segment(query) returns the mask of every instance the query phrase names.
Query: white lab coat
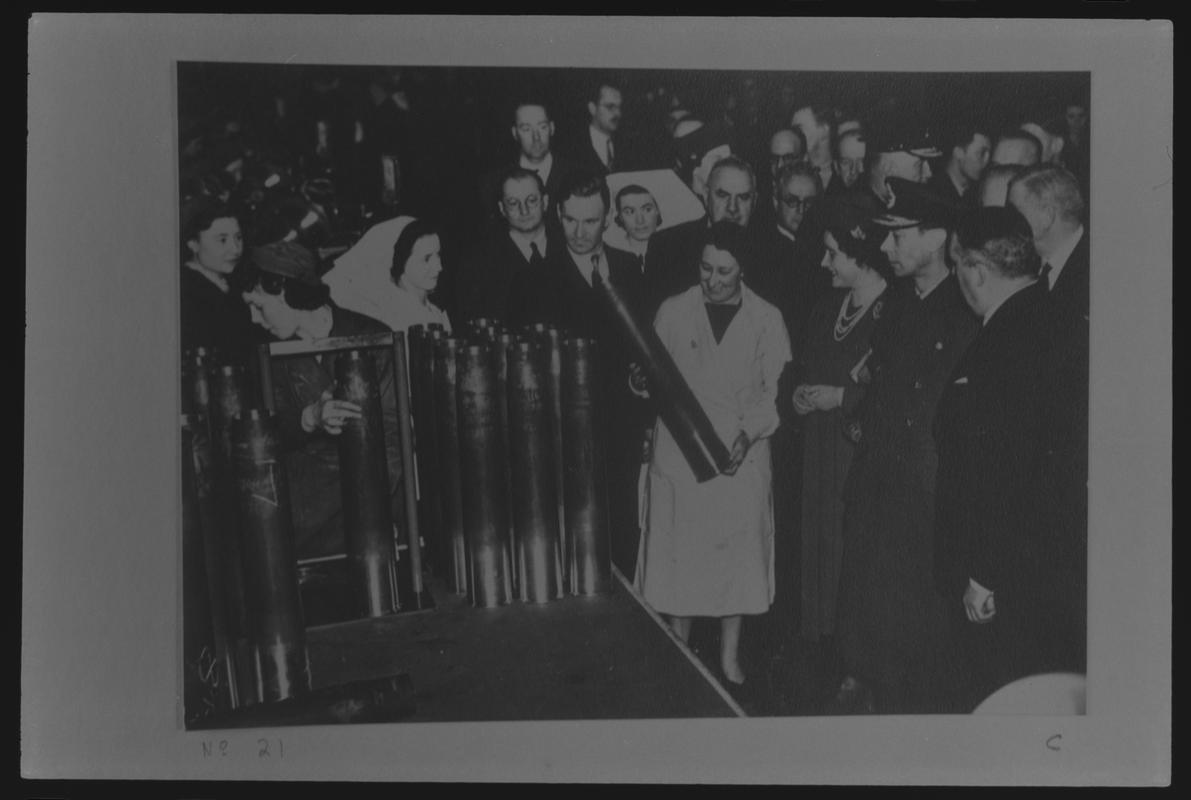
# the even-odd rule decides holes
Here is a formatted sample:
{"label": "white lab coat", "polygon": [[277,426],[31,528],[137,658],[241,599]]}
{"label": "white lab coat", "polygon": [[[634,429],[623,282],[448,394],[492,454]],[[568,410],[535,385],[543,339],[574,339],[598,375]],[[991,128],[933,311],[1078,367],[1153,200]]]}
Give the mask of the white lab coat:
{"label": "white lab coat", "polygon": [[718,345],[712,333],[700,285],[664,301],[657,314],[654,327],[724,444],[730,449],[740,431],[745,431],[753,443],[737,473],[699,484],[665,424],[659,420],[655,429],[653,452],[642,497],[644,524],[635,583],[648,603],[660,612],[680,616],[724,616],[767,612],[774,596],[773,536],[774,532],[769,437],[779,425],[776,398],[779,375],[791,357],[789,337],[779,311],[744,286],[741,307]]}

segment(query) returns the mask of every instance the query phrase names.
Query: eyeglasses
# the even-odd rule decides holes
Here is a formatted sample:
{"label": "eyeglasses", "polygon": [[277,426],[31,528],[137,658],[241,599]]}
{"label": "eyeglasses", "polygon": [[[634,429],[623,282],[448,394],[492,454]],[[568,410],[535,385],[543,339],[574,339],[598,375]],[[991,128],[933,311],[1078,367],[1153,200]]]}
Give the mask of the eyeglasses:
{"label": "eyeglasses", "polygon": [[528,211],[534,211],[541,207],[541,198],[536,195],[532,195],[523,201],[515,199],[504,199],[504,205],[510,212],[517,211],[524,213]]}
{"label": "eyeglasses", "polygon": [[804,211],[809,209],[814,203],[817,198],[813,195],[804,197],[795,195],[783,194],[781,198],[782,204],[789,208],[798,208]]}

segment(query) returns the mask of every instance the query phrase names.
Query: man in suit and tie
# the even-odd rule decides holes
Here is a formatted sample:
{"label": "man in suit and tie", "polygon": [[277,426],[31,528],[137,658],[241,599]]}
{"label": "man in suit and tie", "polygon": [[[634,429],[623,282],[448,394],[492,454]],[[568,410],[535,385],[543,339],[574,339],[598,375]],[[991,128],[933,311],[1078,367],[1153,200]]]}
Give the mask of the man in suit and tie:
{"label": "man in suit and tie", "polygon": [[[1078,588],[1064,594],[1063,599],[1077,604],[1068,610],[1070,618],[1086,625],[1086,550],[1088,505],[1088,416],[1089,392],[1090,286],[1089,235],[1084,225],[1085,207],[1077,178],[1063,168],[1052,165],[1039,165],[1026,170],[1010,184],[1008,202],[1022,214],[1031,228],[1034,246],[1041,260],[1040,283],[1049,290],[1053,319],[1051,330],[1055,360],[1046,392],[1063,412],[1056,416],[1049,435],[1047,481],[1049,526],[1062,532],[1069,550],[1077,555],[1066,563],[1069,567],[1065,580]],[[1071,643],[1072,661],[1084,658],[1084,637],[1076,636]]]}
{"label": "man in suit and tie", "polygon": [[1074,555],[1047,515],[1047,443],[1053,431],[1054,397],[1045,392],[1053,368],[1051,329],[1054,319],[1046,285],[1038,277],[1038,260],[1028,222],[1012,207],[989,207],[971,211],[958,226],[948,247],[965,301],[981,319],[981,327],[941,395],[934,423],[938,460],[935,527],[935,584],[950,609],[955,633],[950,688],[955,690],[950,711],[965,713],[998,688],[1021,677],[1054,670],[1084,670],[1070,659],[1068,643],[1082,635],[1081,624],[1064,613],[1075,605],[1067,595],[1082,590],[1069,580]]}
{"label": "man in suit and tie", "polygon": [[578,145],[578,159],[582,170],[603,175],[620,170],[621,154],[617,152],[619,141],[613,139],[620,126],[622,114],[622,95],[620,90],[609,82],[599,82],[587,103],[589,121],[583,141]]}
{"label": "man in suit and tie", "polygon": [[806,160],[819,173],[821,185],[826,185],[831,181],[833,156],[832,149],[834,130],[833,122],[835,116],[832,109],[821,106],[810,105],[797,109],[792,116],[791,124],[803,133],[806,144]]}
{"label": "man in suit and tie", "polygon": [[864,132],[858,129],[850,129],[840,133],[837,137],[834,149],[833,167],[831,179],[824,189],[824,195],[833,195],[852,190],[857,185],[865,171],[867,148],[867,142]]}
{"label": "man in suit and tie", "polygon": [[458,273],[455,292],[460,320],[480,317],[508,320],[510,315],[510,292],[514,277],[543,262],[562,246],[560,235],[550,230],[546,224],[549,197],[538,174],[518,165],[505,170],[500,182],[501,194],[495,211],[505,224],[500,229],[489,232],[465,258]]}
{"label": "man in suit and tie", "polygon": [[769,215],[767,209],[769,200],[775,196],[778,174],[787,166],[805,160],[807,148],[804,135],[799,128],[784,128],[775,132],[770,138],[768,162],[766,166],[757,165],[758,176],[760,180],[758,188],[758,196],[760,208],[768,222]]}
{"label": "man in suit and tie", "polygon": [[807,164],[795,163],[786,167],[779,173],[772,205],[776,223],[758,237],[760,248],[749,275],[745,279],[748,286],[781,311],[795,352],[798,352],[798,344],[805,318],[820,295],[830,287],[830,275],[820,267],[823,252],[821,235],[810,220],[812,209],[823,193],[818,172]]}
{"label": "man in suit and tie", "polygon": [[517,147],[516,155],[485,175],[481,182],[481,200],[484,206],[484,220],[501,228],[502,216],[496,205],[502,198],[502,185],[510,167],[516,166],[534,172],[542,183],[544,195],[555,196],[561,187],[567,184],[578,168],[575,163],[553,151],[552,144],[555,133],[555,125],[544,102],[534,99],[524,99],[514,106],[512,118],[511,135]]}
{"label": "man in suit and tie", "polygon": [[991,141],[982,127],[966,120],[953,126],[946,133],[942,143],[946,161],[942,169],[932,176],[929,182],[938,192],[960,205],[976,205],[975,189],[990,159],[991,151]]}
{"label": "man in suit and tie", "polygon": [[555,248],[544,262],[513,277],[510,307],[523,300],[517,314],[510,316],[513,325],[547,322],[577,336],[593,338],[598,341],[603,397],[609,423],[606,442],[612,560],[627,575],[635,568],[639,539],[637,490],[645,433],[652,421],[649,404],[632,391],[630,380],[632,353],[618,328],[614,314],[602,298],[594,276],[611,283],[628,302],[644,327],[653,319],[643,314],[643,281],[636,263],[626,253],[604,246],[603,239],[610,199],[607,186],[602,176],[578,176],[570,187],[564,189],[556,208],[564,236],[564,246]]}

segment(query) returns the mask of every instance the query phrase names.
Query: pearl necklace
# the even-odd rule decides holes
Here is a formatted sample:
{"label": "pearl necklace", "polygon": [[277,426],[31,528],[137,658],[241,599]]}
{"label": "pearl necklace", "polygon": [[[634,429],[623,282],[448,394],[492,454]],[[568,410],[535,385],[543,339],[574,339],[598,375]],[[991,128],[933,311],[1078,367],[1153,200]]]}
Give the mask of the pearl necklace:
{"label": "pearl necklace", "polygon": [[871,302],[858,306],[854,310],[850,311],[852,299],[851,292],[844,299],[833,330],[833,337],[836,342],[842,342],[859,322]]}

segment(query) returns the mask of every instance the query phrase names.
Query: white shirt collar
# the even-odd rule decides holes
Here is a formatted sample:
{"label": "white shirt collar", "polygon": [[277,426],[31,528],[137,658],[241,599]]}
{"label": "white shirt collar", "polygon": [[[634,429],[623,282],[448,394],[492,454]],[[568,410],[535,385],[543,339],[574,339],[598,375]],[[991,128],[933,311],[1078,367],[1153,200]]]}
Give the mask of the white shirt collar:
{"label": "white shirt collar", "polygon": [[547,254],[547,239],[544,225],[532,238],[527,239],[521,236],[515,235],[511,229],[508,236],[528,262],[532,257],[532,249],[531,245],[537,243],[540,254],[544,258]]}
{"label": "white shirt collar", "polygon": [[545,185],[551,172],[553,163],[553,153],[549,151],[539,164],[534,164],[522,153],[520,157],[519,165],[523,168],[536,172],[542,181],[543,186]]}
{"label": "white shirt collar", "polygon": [[1050,264],[1051,268],[1048,278],[1049,288],[1053,289],[1059,275],[1074,250],[1081,240],[1085,232],[1082,224],[1072,237],[1058,246],[1044,262]]}
{"label": "white shirt collar", "polygon": [[797,242],[795,235],[791,233],[785,228],[781,225],[779,223],[776,227],[778,232],[792,242]]}

